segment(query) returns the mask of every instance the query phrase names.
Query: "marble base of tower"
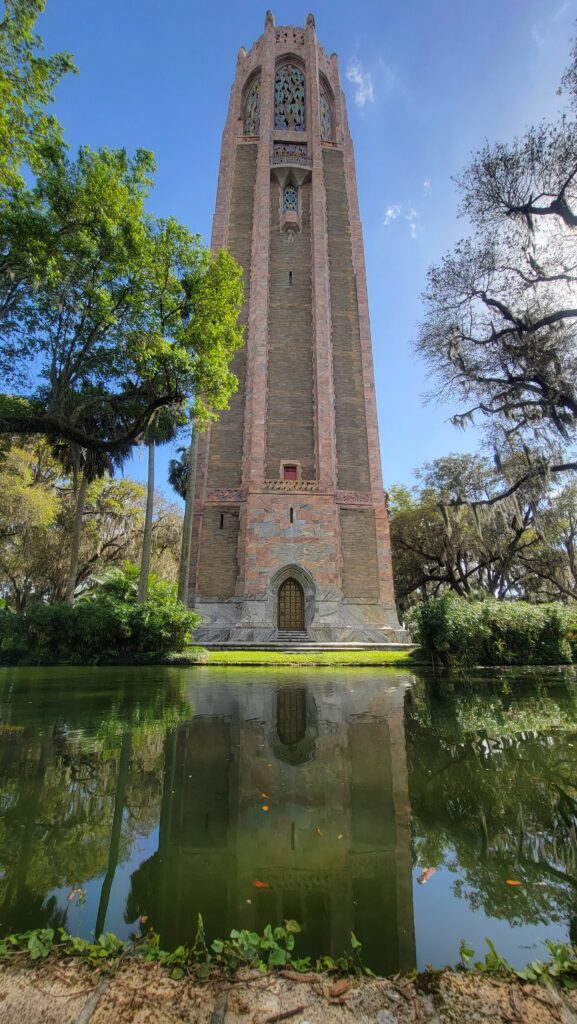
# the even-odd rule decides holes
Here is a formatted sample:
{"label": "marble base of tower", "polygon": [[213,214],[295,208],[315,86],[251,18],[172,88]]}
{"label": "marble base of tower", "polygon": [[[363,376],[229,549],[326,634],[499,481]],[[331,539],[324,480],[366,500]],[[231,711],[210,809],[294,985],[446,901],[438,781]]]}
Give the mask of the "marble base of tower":
{"label": "marble base of tower", "polygon": [[[324,592],[315,597],[315,612],[313,621],[305,627],[308,641],[312,643],[360,643],[364,644],[405,643],[409,639],[406,631],[399,628],[395,613],[388,616],[381,605],[372,603],[342,602],[331,592]],[[274,603],[271,596],[259,599],[234,598],[224,602],[197,601],[195,609],[202,619],[202,624],[193,635],[193,643],[227,643],[265,644],[276,641],[277,627],[271,625],[274,614]]]}

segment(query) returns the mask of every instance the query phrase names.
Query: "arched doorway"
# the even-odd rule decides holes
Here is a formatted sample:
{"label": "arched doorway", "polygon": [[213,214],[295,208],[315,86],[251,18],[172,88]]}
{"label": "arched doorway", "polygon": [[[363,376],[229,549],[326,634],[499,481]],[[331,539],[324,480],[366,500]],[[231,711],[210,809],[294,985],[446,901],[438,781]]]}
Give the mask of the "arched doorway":
{"label": "arched doorway", "polygon": [[278,592],[278,630],[304,630],[305,626],[304,615],[304,594],[303,589],[296,579],[289,577],[281,583]]}

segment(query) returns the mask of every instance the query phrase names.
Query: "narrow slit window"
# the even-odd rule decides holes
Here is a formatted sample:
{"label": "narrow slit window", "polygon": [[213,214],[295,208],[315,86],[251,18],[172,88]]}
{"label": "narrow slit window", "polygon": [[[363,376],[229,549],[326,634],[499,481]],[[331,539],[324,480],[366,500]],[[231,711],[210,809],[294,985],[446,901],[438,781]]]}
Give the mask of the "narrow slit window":
{"label": "narrow slit window", "polygon": [[289,271],[289,286],[292,286],[293,280],[293,272],[291,271]]}
{"label": "narrow slit window", "polygon": [[221,513],[220,516],[220,528],[221,530],[224,529],[224,514]]}
{"label": "narrow slit window", "polygon": [[289,522],[292,524],[294,521],[294,512],[293,507],[290,507],[289,510]]}
{"label": "narrow slit window", "polygon": [[283,196],[283,212],[291,212],[298,213],[298,195],[297,188],[293,185],[288,185],[284,187]]}

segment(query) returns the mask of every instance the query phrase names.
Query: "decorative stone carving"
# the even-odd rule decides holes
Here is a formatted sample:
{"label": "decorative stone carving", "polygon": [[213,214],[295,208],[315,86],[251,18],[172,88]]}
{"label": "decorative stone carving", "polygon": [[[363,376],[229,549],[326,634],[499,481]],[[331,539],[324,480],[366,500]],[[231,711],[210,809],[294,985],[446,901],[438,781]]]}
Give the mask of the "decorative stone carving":
{"label": "decorative stone carving", "polygon": [[273,146],[272,164],[279,164],[297,165],[309,167],[313,164],[307,153],[307,148],[306,144],[297,144],[276,142]]}
{"label": "decorative stone carving", "polygon": [[243,131],[244,135],[255,136],[259,136],[260,122],[261,90],[261,83],[260,78],[256,78],[251,87],[245,100],[244,109]]}
{"label": "decorative stone carving", "polygon": [[333,134],[332,111],[330,100],[323,85],[321,83],[320,92],[320,117],[321,137],[322,141],[330,142],[333,141]]}
{"label": "decorative stone carving", "polygon": [[287,63],[280,66],[277,70],[275,81],[275,106],[274,123],[276,129],[296,131],[304,131],[305,125],[305,79],[302,70],[294,64]]}
{"label": "decorative stone carving", "polygon": [[349,490],[337,490],[336,495],[336,499],[337,503],[350,504],[372,504],[372,496],[370,492],[365,492]]}
{"label": "decorative stone carving", "polygon": [[313,480],[295,480],[273,479],[265,479],[264,484],[265,490],[269,491],[292,492],[300,492],[311,493],[318,492],[318,482]]}
{"label": "decorative stone carving", "polygon": [[285,46],[304,45],[304,34],[303,30],[292,26],[283,26],[276,29],[275,39],[277,44]]}
{"label": "decorative stone carving", "polygon": [[242,489],[231,489],[221,488],[215,490],[209,491],[206,496],[206,502],[213,502],[224,503],[226,502],[237,503],[246,499],[246,492]]}

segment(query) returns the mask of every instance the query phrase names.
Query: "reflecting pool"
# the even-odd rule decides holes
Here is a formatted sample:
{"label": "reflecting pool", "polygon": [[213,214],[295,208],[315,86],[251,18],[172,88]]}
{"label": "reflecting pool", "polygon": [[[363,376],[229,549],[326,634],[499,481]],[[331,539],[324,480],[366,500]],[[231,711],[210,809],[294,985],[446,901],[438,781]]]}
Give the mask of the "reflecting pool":
{"label": "reflecting pool", "polygon": [[577,688],[573,671],[493,675],[453,682],[394,670],[252,670],[203,668],[0,669],[0,933],[58,924],[87,938],[104,930],[126,937],[153,927],[166,949],[193,938],[199,911],[211,939],[243,926],[258,930],[294,917],[303,928],[296,950],[302,955],[339,954],[348,948],[351,930],[362,940],[364,961],[379,973],[456,962],[461,937],[480,953],[487,935],[507,958],[520,965],[542,954],[544,938],[577,940]]}

